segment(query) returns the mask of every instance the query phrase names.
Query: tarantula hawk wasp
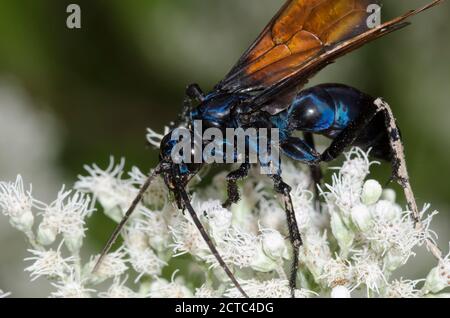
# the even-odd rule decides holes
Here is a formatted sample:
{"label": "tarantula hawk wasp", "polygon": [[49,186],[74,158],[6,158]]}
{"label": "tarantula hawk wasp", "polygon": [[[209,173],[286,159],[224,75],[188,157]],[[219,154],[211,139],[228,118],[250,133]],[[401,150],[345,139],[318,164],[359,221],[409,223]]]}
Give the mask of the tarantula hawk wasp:
{"label": "tarantula hawk wasp", "polygon": [[[338,84],[325,84],[302,90],[308,79],[338,58],[374,40],[407,26],[407,19],[440,3],[444,0],[435,0],[423,7],[371,28],[367,22],[370,17],[369,4],[379,4],[380,0],[288,0],[228,74],[209,94],[204,94],[196,83],[187,87],[183,121],[188,124],[195,120],[201,120],[205,127],[231,128],[256,127],[278,128],[281,132],[280,149],[285,156],[310,166],[314,182],[319,184],[321,177],[320,163],[331,161],[340,155],[347,146],[357,145],[363,148],[372,148],[372,156],[392,162],[394,178],[405,188],[410,188],[402,163],[401,152],[395,151],[400,139],[400,133],[390,110],[381,102],[353,88]],[[209,237],[192,206],[185,188],[188,182],[199,172],[203,164],[174,163],[171,156],[174,143],[170,133],[161,140],[160,162],[143,185],[124,217],[105,246],[94,270],[98,267],[155,177],[161,175],[169,189],[175,196],[178,207],[188,211],[203,238],[220,265],[243,296],[248,297]],[[271,176],[275,190],[283,198],[294,259],[289,284],[293,298],[297,277],[299,250],[302,243],[290,194],[290,187],[282,180],[280,167]],[[244,161],[237,170],[227,174],[228,198],[224,205],[229,206],[239,200],[237,181],[247,176],[251,164]],[[324,135],[332,140],[331,145],[321,154],[315,150],[313,134]],[[292,136],[295,131],[304,133],[304,139]],[[408,202],[413,210],[415,203],[412,194]],[[194,101],[198,104],[195,108],[191,106]]]}

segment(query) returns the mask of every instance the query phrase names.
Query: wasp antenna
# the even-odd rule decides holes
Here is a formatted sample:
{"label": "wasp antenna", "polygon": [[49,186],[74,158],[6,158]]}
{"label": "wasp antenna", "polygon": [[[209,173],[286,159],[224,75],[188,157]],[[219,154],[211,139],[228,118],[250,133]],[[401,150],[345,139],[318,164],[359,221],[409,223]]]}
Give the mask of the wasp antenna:
{"label": "wasp antenna", "polygon": [[429,4],[422,9],[422,10],[426,10],[432,7],[440,4],[444,2],[444,0],[435,0]]}
{"label": "wasp antenna", "polygon": [[215,257],[218,262],[232,282],[239,291],[245,298],[250,298],[243,289],[228,266],[224,261],[217,249],[213,243],[199,219],[196,213],[191,204],[188,196],[184,188],[177,184],[177,189],[180,194],[185,206],[192,218],[196,226],[204,240],[208,246],[211,252]]}
{"label": "wasp antenna", "polygon": [[161,164],[159,164],[152,172],[147,179],[140,189],[139,192],[133,201],[131,205],[124,216],[121,221],[117,226],[112,234],[108,240],[101,253],[100,256],[95,265],[93,270],[94,274],[98,269],[107,253],[108,253],[114,243],[117,239],[122,229],[125,225],[132,214],[142,199],[147,189],[148,189],[155,177],[161,173]]}
{"label": "wasp antenna", "polygon": [[416,15],[433,7],[441,4],[445,1],[443,0],[435,0],[422,7],[415,10],[410,11],[409,13],[404,16],[409,16]]}

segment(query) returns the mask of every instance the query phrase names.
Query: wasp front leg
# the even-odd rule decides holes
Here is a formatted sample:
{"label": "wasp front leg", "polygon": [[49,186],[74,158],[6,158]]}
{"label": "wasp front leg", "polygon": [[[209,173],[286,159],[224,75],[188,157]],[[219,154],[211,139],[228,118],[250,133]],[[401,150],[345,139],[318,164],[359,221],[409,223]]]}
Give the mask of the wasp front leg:
{"label": "wasp front leg", "polygon": [[185,123],[189,122],[190,118],[190,114],[193,109],[193,102],[197,101],[198,102],[202,102],[205,98],[205,96],[198,84],[191,84],[187,86],[183,103],[183,108],[182,112],[180,116],[180,120],[184,123]]}

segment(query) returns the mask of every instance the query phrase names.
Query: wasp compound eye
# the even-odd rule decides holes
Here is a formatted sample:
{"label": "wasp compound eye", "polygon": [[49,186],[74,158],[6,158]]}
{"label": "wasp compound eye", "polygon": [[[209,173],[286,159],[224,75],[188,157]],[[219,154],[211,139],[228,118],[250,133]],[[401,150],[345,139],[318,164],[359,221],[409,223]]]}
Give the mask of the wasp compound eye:
{"label": "wasp compound eye", "polygon": [[161,142],[160,147],[160,160],[166,160],[171,159],[172,152],[174,148],[178,142],[177,140],[173,138],[172,132],[170,132],[170,133],[164,136]]}

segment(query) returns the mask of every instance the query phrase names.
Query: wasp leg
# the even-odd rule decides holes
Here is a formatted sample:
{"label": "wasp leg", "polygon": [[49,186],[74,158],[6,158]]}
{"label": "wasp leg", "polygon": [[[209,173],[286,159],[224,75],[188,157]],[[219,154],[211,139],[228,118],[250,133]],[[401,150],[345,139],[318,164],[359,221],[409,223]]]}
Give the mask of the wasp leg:
{"label": "wasp leg", "polygon": [[291,294],[292,298],[295,298],[295,291],[296,287],[297,275],[299,263],[299,250],[302,245],[302,239],[299,231],[292,200],[290,195],[291,187],[285,183],[279,175],[273,175],[272,178],[274,182],[274,188],[276,192],[282,195],[285,207],[285,212],[286,212],[290,241],[292,246],[293,254],[293,263],[291,269],[291,273],[289,281],[289,286],[291,290]]}
{"label": "wasp leg", "polygon": [[177,185],[177,189],[183,202],[184,206],[188,211],[191,217],[205,242],[216,259],[219,264],[225,272],[231,281],[244,297],[248,299],[248,296],[241,286],[232,272],[221,256],[219,252],[206,231],[204,227],[200,221],[197,215],[190,202],[188,195],[184,189],[181,185]]}
{"label": "wasp leg", "polygon": [[199,85],[194,83],[187,86],[185,95],[191,99],[201,102],[205,99],[205,96]]}
{"label": "wasp leg", "polygon": [[[320,204],[319,195],[320,195],[319,191],[319,187],[323,178],[323,174],[321,169],[320,164],[316,165],[310,165],[309,167],[313,183],[315,198],[315,207],[317,211],[320,211]],[[314,139],[313,134],[305,131],[304,135],[305,141],[312,149],[316,151]]]}
{"label": "wasp leg", "polygon": [[[402,144],[399,130],[392,112],[388,104],[381,99],[376,99],[372,107],[360,115],[358,119],[353,122],[336,137],[330,146],[321,156],[322,161],[331,161],[342,153],[346,147],[352,145],[357,139],[359,135],[364,129],[374,118],[379,113],[383,114],[385,122],[385,128],[387,134],[390,146],[390,153],[389,158],[391,162],[393,178],[403,189],[409,208],[412,212],[416,227],[422,228],[423,226],[420,221],[420,215],[410,183],[407,170],[403,144]],[[442,257],[442,253],[432,240],[427,240],[427,245],[429,249],[438,260]]]}
{"label": "wasp leg", "polygon": [[195,101],[202,102],[205,98],[203,91],[201,89],[198,84],[191,84],[186,87],[184,100],[183,103],[183,108],[182,112],[180,116],[180,119],[182,123],[188,123],[190,118],[190,116],[189,115],[193,108],[193,102]]}
{"label": "wasp leg", "polygon": [[344,152],[344,151],[348,146],[353,145],[360,134],[364,129],[371,122],[378,112],[379,112],[375,106],[373,107],[369,107],[367,111],[361,113],[357,119],[349,123],[347,127],[340,132],[334,139],[329,147],[324,151],[320,157],[321,161],[329,162],[335,159]]}
{"label": "wasp leg", "polygon": [[237,185],[237,181],[245,178],[248,176],[248,172],[250,168],[250,164],[244,162],[238,169],[229,173],[226,178],[227,180],[227,199],[223,205],[223,207],[228,208],[234,203],[238,202],[240,198],[239,190]]}
{"label": "wasp leg", "polygon": [[[393,172],[393,176],[395,180],[403,189],[407,202],[408,206],[412,213],[416,228],[423,228],[420,213],[418,209],[413,191],[409,179],[404,151],[404,147],[402,143],[399,130],[397,126],[395,118],[389,105],[380,98],[373,103],[377,106],[377,110],[382,112],[384,115],[386,128],[388,133],[391,150],[391,160]],[[432,239],[427,238],[426,243],[427,247],[438,260],[442,260],[442,253],[438,246],[434,243]]]}
{"label": "wasp leg", "polygon": [[306,142],[299,138],[295,137],[287,137],[280,145],[281,149],[285,155],[294,160],[302,162],[311,166],[316,166],[320,163],[321,159],[320,158],[320,154],[310,147]]}

